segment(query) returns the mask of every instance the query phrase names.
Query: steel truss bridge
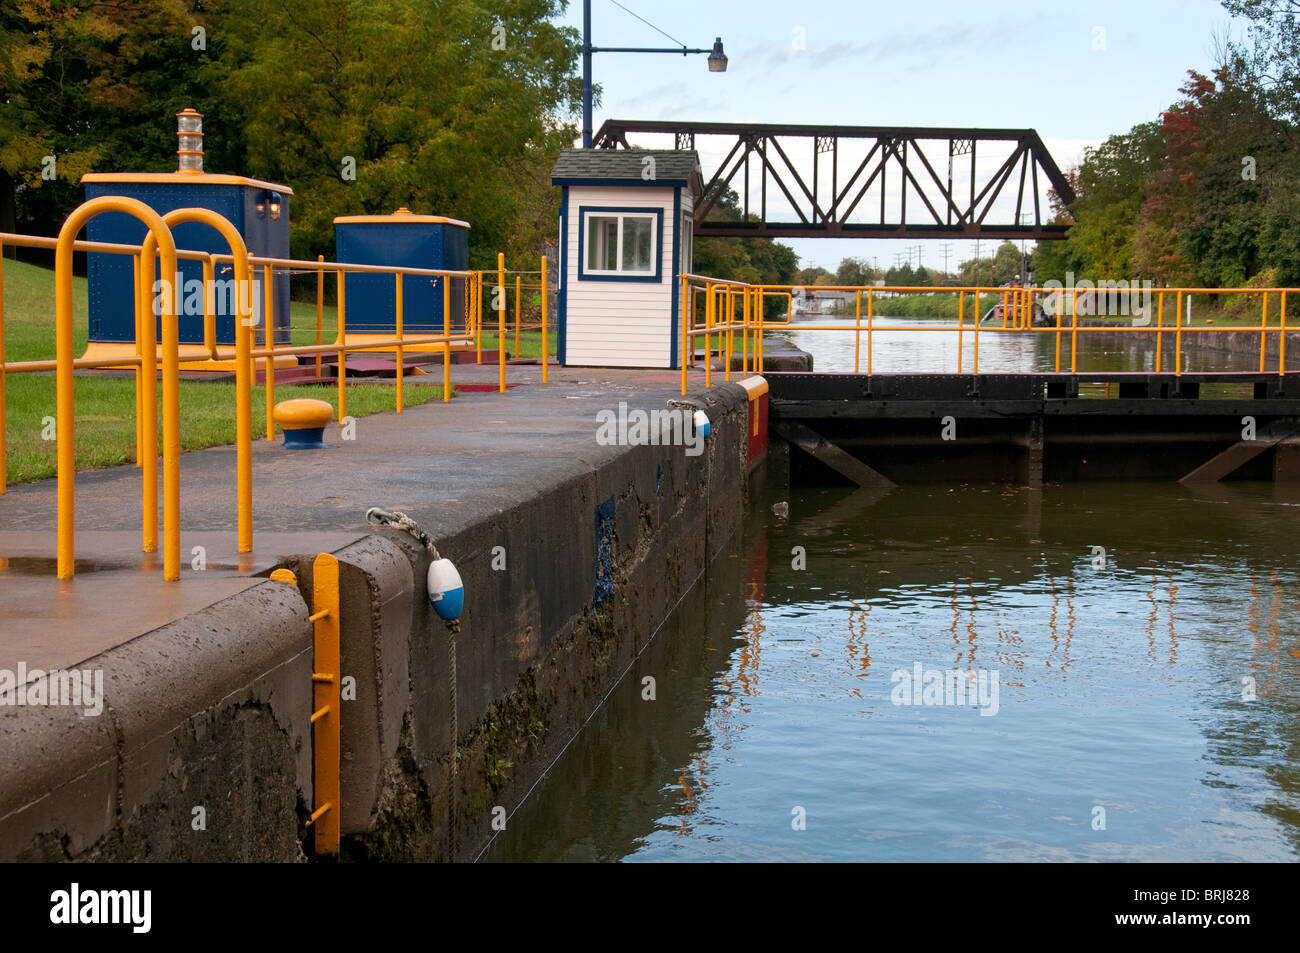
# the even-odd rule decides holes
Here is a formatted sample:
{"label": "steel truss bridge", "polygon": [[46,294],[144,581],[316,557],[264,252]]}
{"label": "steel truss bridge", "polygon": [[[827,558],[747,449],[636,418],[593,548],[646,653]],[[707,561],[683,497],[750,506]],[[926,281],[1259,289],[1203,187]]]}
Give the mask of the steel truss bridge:
{"label": "steel truss bridge", "polygon": [[[895,126],[849,126],[608,120],[593,139],[596,148],[630,148],[629,135],[672,134],[676,149],[696,149],[698,137],[718,139],[727,156],[714,171],[705,170],[705,191],[694,212],[697,236],[1014,239],[1063,239],[1068,226],[1051,221],[1052,214],[1040,200],[1040,183],[1045,181],[1064,204],[1074,201],[1074,191],[1033,129],[930,128]],[[741,221],[725,221],[709,216],[728,187],[740,195]],[[1010,147],[1010,152],[992,172],[977,165],[978,153],[1001,155]],[[794,214],[769,208],[769,192],[782,195]],[[799,169],[794,158],[811,155],[811,177]],[[757,205],[752,204],[751,176],[757,176]],[[902,183],[891,195],[889,183]]]}

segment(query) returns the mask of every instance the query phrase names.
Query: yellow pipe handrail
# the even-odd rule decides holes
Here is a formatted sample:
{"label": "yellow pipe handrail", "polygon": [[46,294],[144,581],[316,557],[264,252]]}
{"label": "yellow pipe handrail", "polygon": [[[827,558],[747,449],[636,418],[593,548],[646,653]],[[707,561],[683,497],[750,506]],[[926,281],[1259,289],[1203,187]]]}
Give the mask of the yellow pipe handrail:
{"label": "yellow pipe handrail", "polygon": [[[238,552],[243,553],[252,551],[251,426],[251,382],[248,355],[251,350],[251,307],[246,311],[244,305],[252,303],[251,275],[246,245],[238,229],[220,214],[205,208],[182,208],[165,213],[161,219],[169,228],[182,223],[206,224],[215,229],[226,241],[232,251],[231,257],[235,280],[234,304],[236,313],[234,327],[236,354],[236,443]],[[205,337],[212,357],[216,358],[215,321],[208,307],[208,282],[214,273],[211,265],[205,261],[204,303],[205,311]],[[153,266],[154,240],[150,233],[141,248],[141,274],[151,276]],[[156,511],[157,497],[145,500],[146,510]],[[164,382],[164,388],[175,387],[178,401],[178,370],[175,379],[170,385]],[[171,503],[179,521],[179,499]],[[164,428],[166,432],[166,407],[164,403]],[[168,510],[168,501],[164,498],[164,513]],[[177,440],[179,444],[179,419],[177,419]],[[178,474],[175,493],[179,494]],[[141,365],[141,375],[148,373]]]}
{"label": "yellow pipe handrail", "polygon": [[[89,220],[103,212],[119,212],[131,215],[145,224],[156,243],[164,274],[173,280],[177,269],[176,247],[170,230],[159,214],[139,200],[116,196],[103,196],[89,200],[74,210],[63,224],[55,248],[56,415],[57,497],[57,579],[71,579],[74,575],[75,543],[75,426],[73,372],[73,339],[72,260],[76,235]],[[163,332],[164,408],[164,578],[179,580],[179,501],[178,490],[179,422],[177,376],[177,330],[174,295],[164,295],[161,306]],[[156,355],[153,320],[141,322],[146,337],[142,344],[145,426],[143,513],[142,535],[147,544],[151,520],[156,534],[157,455],[156,428]],[[141,253],[141,274],[153,275],[153,255]]]}
{"label": "yellow pipe handrail", "polygon": [[[1027,288],[988,289],[982,286],[857,286],[817,285],[816,290],[853,292],[854,308],[852,323],[831,325],[798,323],[800,331],[851,331],[854,336],[854,370],[860,371],[861,292],[868,292],[867,373],[873,373],[874,331],[932,331],[959,335],[958,369],[963,365],[965,349],[960,340],[968,329],[972,332],[973,372],[978,373],[980,335],[1003,330],[1014,333],[1046,333],[1054,336],[1054,368],[1061,373],[1062,335],[1068,331],[1071,340],[1070,373],[1078,373],[1079,337],[1099,333],[1151,334],[1157,339],[1156,370],[1160,370],[1162,355],[1159,343],[1169,330],[1175,334],[1175,374],[1183,373],[1182,335],[1259,331],[1263,340],[1272,331],[1284,342],[1284,328],[1267,326],[1268,294],[1285,295],[1298,289],[1272,288],[1152,288],[1157,304],[1156,325],[1082,325],[1079,296],[1106,292],[1072,288],[1067,299],[1065,289]],[[759,285],[683,273],[683,350],[692,356],[691,341],[703,335],[707,354],[712,355],[711,339],[717,334],[722,355],[729,355],[728,341],[735,332],[755,335],[752,353],[762,355],[764,319],[761,303],[769,296],[786,296],[804,286],[792,285]],[[957,323],[938,322],[919,325],[887,325],[874,323],[875,295],[899,292],[957,296]],[[1182,300],[1199,294],[1212,295],[1261,294],[1264,301],[1259,325],[1192,326],[1184,321]],[[984,328],[978,316],[988,292],[1002,296],[1003,328]],[[1055,324],[1034,325],[1035,296],[1056,295]],[[1177,295],[1178,316],[1173,327],[1164,326],[1164,296]],[[693,301],[699,292],[706,295],[703,326],[695,326]],[[734,296],[748,295],[748,310],[737,316],[730,303]],[[965,293],[971,293],[975,313],[970,326],[965,323]],[[1285,344],[1279,352],[1279,373],[1285,373]],[[1064,325],[1066,301],[1070,307],[1069,326]],[[710,384],[711,360],[706,369],[706,387]],[[682,386],[687,386],[684,366]],[[756,358],[755,366],[761,366],[761,357]]]}
{"label": "yellow pipe handrail", "polygon": [[549,375],[548,300],[549,296],[548,279],[548,265],[547,258],[544,254],[541,258],[540,281],[541,335],[542,380],[543,384],[548,383]]}
{"label": "yellow pipe handrail", "polygon": [[505,274],[504,254],[499,252],[497,258],[498,267],[497,271],[498,277],[496,300],[494,304],[498,309],[498,329],[497,340],[499,380],[499,392],[504,394],[506,390],[505,369],[505,359],[507,294]]}

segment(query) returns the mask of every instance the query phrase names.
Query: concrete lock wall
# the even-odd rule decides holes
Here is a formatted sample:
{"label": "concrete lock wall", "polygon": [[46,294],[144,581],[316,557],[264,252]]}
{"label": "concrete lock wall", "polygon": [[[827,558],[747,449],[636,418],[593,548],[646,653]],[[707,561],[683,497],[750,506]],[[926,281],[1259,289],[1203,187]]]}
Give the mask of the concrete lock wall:
{"label": "concrete lock wall", "polygon": [[[747,490],[747,401],[742,388],[724,383],[695,397],[714,425],[702,456],[688,457],[681,446],[630,446],[601,466],[548,485],[520,486],[517,503],[437,543],[440,553],[456,561],[466,591],[452,674],[448,631],[428,606],[425,582],[429,556],[410,536],[383,530],[337,552],[340,568],[343,674],[356,679],[356,699],[342,705],[343,857],[374,860],[471,860],[491,837],[493,816],[511,813],[741,524]],[[312,628],[302,593],[310,593],[312,552],[296,560],[299,588],[268,581],[76,666],[104,670],[105,713],[93,718],[69,707],[8,708],[0,738],[0,860],[299,860],[308,856],[312,774],[310,725]],[[458,738],[453,775],[450,734],[453,694]]]}

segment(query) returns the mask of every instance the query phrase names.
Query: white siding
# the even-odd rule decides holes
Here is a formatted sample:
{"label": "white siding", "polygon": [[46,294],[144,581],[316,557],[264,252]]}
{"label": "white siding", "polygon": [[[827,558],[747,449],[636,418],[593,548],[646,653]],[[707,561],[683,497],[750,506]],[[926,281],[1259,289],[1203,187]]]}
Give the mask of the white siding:
{"label": "white siding", "polygon": [[[677,227],[673,213],[675,187],[647,188],[570,186],[567,212],[565,281],[566,311],[566,364],[585,366],[670,367],[672,358],[672,285],[675,270],[672,255]],[[660,242],[661,282],[579,281],[579,231],[581,227],[580,207],[655,208],[663,212],[663,226]]]}

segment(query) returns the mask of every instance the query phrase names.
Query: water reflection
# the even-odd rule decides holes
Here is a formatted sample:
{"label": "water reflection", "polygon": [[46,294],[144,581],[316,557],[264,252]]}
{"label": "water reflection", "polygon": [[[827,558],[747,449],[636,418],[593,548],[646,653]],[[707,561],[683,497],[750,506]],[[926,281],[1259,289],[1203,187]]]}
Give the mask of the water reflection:
{"label": "water reflection", "polygon": [[[1199,494],[1176,487],[1084,485],[1035,491],[998,487],[908,487],[869,499],[836,490],[794,494],[788,522],[766,518],[718,562],[596,717],[489,849],[488,859],[992,859],[1284,860],[1300,854],[1300,663],[1297,544],[1284,518],[1300,499],[1284,485],[1242,485]],[[996,674],[1000,696],[996,717],[983,716],[976,705],[898,705],[891,701],[892,679],[919,664],[927,670]],[[640,678],[657,676],[658,700],[641,700]],[[795,569],[795,546],[806,548],[807,568]],[[806,813],[806,830],[793,829],[797,809]],[[1106,829],[1095,829],[1096,808],[1105,809]]]}

